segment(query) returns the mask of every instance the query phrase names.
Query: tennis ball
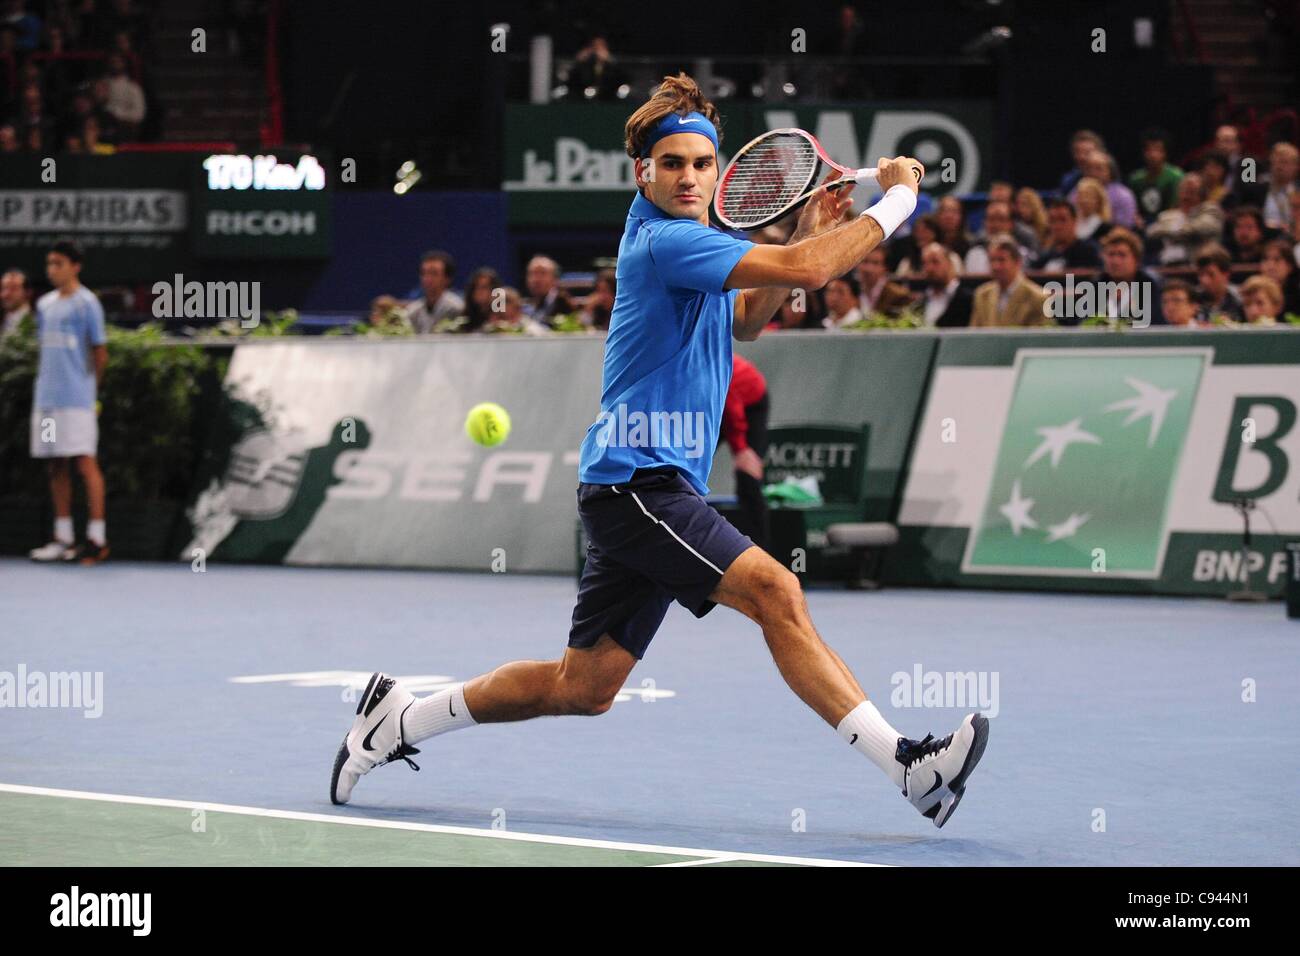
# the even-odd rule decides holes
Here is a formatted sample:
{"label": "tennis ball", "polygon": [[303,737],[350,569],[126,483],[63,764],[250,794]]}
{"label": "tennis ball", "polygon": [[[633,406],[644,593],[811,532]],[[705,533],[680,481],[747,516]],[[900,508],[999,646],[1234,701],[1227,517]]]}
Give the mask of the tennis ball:
{"label": "tennis ball", "polygon": [[475,406],[469,411],[465,424],[466,433],[473,441],[482,446],[490,447],[503,443],[510,433],[511,421],[508,413],[503,407],[495,403],[485,402]]}

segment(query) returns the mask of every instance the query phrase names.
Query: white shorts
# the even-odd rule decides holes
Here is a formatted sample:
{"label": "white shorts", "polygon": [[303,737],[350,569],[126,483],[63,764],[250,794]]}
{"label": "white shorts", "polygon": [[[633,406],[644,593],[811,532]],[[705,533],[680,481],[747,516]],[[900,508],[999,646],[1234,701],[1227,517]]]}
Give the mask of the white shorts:
{"label": "white shorts", "polygon": [[98,434],[97,416],[94,410],[89,408],[56,408],[52,409],[33,409],[30,430],[30,453],[33,458],[65,458],[96,455]]}

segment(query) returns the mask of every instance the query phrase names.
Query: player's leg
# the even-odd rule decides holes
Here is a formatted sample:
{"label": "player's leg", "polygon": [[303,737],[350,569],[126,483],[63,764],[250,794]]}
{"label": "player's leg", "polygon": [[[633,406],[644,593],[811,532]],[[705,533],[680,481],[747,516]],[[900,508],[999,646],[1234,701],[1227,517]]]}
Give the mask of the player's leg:
{"label": "player's leg", "polygon": [[[358,705],[356,718],[336,756],[330,790],[333,803],[346,803],[360,777],[376,767],[401,758],[415,767],[409,756],[419,752],[413,744],[441,734],[487,722],[519,721],[547,715],[596,715],[606,712],[661,623],[671,598],[651,580],[617,562],[594,545],[588,549],[566,653],[559,661],[513,661],[487,674],[418,699],[388,675],[374,674]],[[592,519],[579,503],[588,532],[602,536],[617,518],[600,509],[601,517]]]}
{"label": "player's leg", "polygon": [[69,458],[46,458],[45,462],[55,518],[53,540],[46,544],[29,552],[31,559],[42,562],[59,561],[75,544],[73,525],[71,514],[72,492]]}
{"label": "player's leg", "polygon": [[[542,716],[578,715],[594,716],[607,712],[636,663],[636,658],[607,633],[602,635],[594,646],[586,648],[567,647],[563,658],[555,661],[517,661],[506,664],[464,684],[464,700],[476,723],[519,721]],[[415,722],[409,718],[406,724],[409,733]]]}
{"label": "player's leg", "polygon": [[868,699],[846,665],[815,631],[798,578],[760,549],[752,546],[732,562],[709,598],[744,613],[760,626],[777,667],[792,690],[836,730],[851,745],[883,770],[916,808],[941,828],[964,795],[966,780],[983,754],[988,732],[987,719],[978,714],[968,715],[956,732],[938,741],[929,735],[921,741],[908,740],[892,727]]}
{"label": "player's leg", "polygon": [[79,549],[75,557],[84,564],[96,563],[108,557],[105,516],[105,483],[95,455],[87,454],[74,457],[75,464],[84,486],[87,502],[88,518],[86,535],[87,544]]}
{"label": "player's leg", "polygon": [[736,609],[759,624],[778,669],[792,690],[824,720],[834,726],[867,697],[848,668],[815,630],[797,577],[760,548],[752,547],[740,555],[729,567],[711,596],[714,602]]}

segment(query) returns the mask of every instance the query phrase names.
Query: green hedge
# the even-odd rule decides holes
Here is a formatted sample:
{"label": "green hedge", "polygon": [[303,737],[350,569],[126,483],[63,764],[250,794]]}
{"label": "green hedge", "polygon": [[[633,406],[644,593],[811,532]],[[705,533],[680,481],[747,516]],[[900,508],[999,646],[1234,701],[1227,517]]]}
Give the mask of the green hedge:
{"label": "green hedge", "polygon": [[[224,376],[226,359],[193,344],[168,344],[158,326],[147,325],[135,330],[108,329],[108,362],[99,392],[101,402],[99,456],[110,498],[185,500],[189,494],[209,396]],[[43,469],[29,457],[29,430],[38,352],[33,325],[30,321],[0,342],[0,494],[45,498],[48,493]]]}

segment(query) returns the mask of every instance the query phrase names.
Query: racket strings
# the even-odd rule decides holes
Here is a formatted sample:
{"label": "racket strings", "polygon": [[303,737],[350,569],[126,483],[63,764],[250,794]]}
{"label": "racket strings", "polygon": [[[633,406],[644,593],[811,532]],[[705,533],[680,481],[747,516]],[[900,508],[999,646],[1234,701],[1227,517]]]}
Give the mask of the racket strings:
{"label": "racket strings", "polygon": [[729,172],[721,194],[720,213],[741,228],[762,222],[780,213],[802,196],[817,168],[819,159],[815,146],[805,138],[791,134],[776,134],[761,141],[736,160]]}

